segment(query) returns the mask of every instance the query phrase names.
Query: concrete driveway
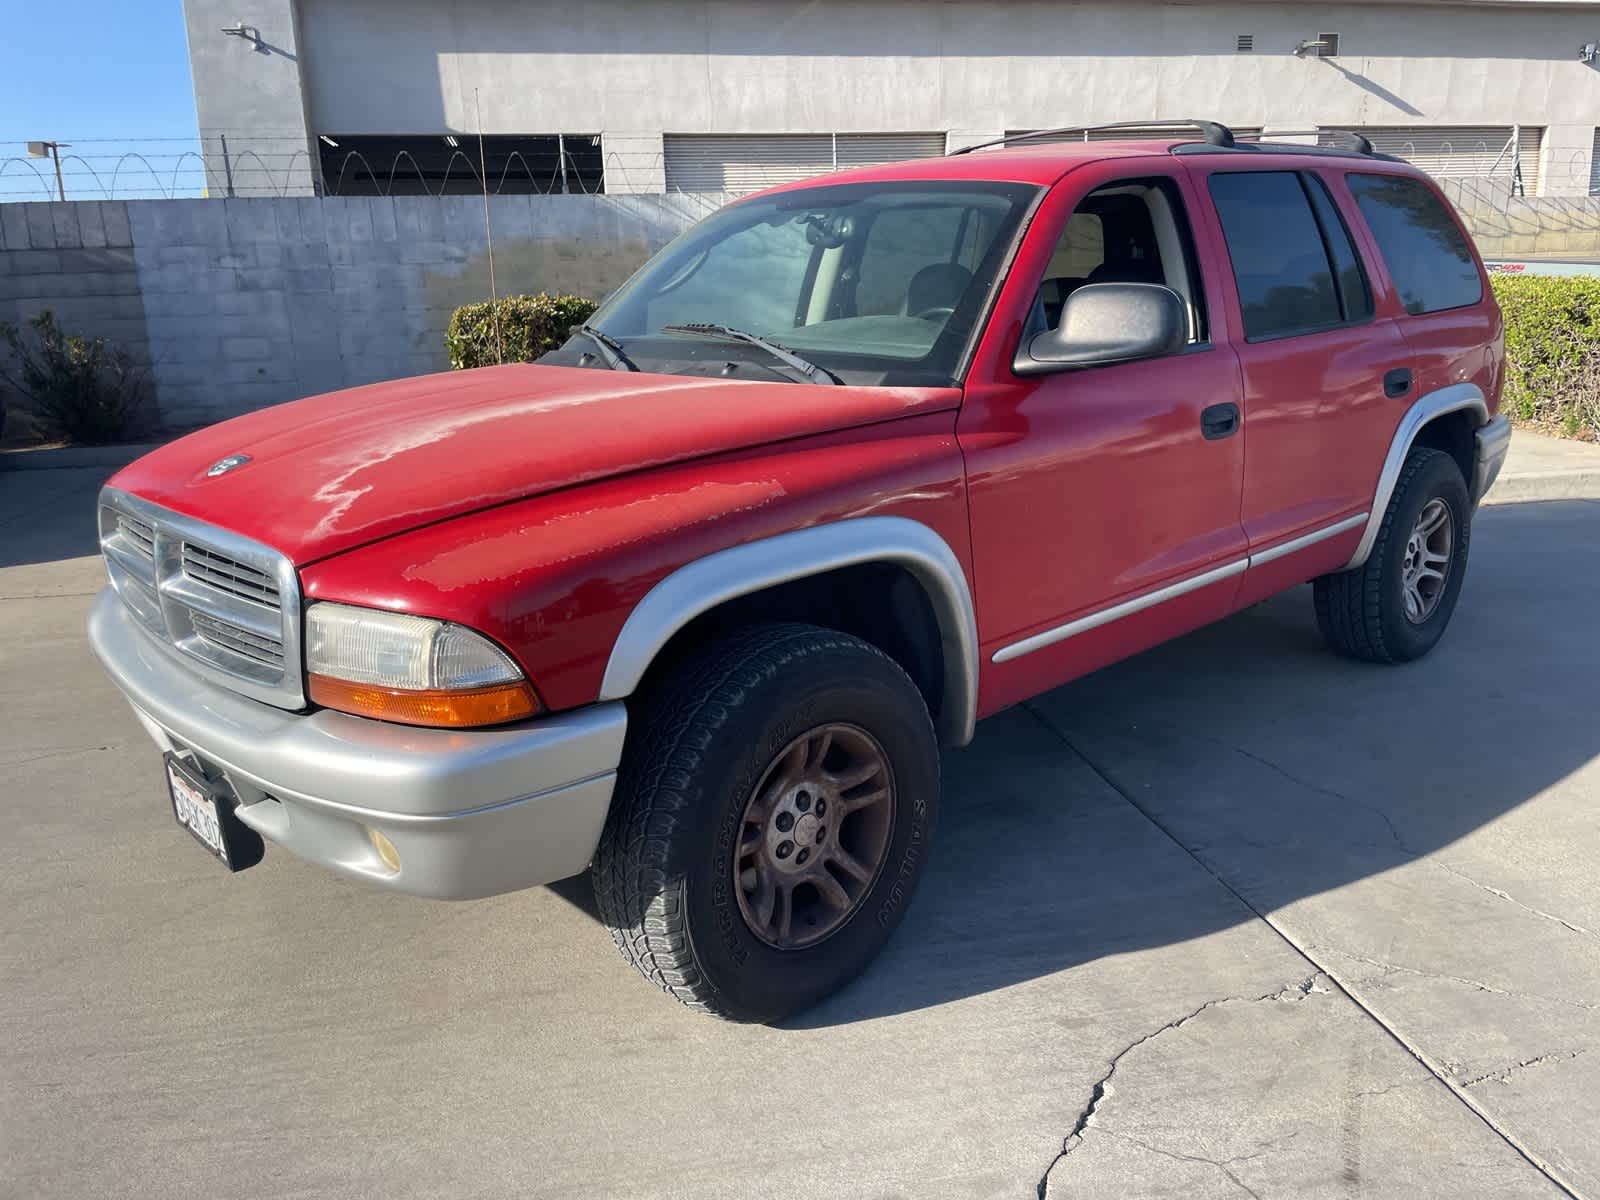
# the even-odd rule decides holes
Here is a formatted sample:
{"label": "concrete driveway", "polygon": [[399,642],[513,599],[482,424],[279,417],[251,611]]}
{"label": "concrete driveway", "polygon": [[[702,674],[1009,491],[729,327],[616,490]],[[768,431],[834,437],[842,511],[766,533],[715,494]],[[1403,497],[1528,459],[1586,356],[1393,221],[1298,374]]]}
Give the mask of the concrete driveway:
{"label": "concrete driveway", "polygon": [[229,878],[171,822],[155,751],[91,658],[81,630],[102,571],[93,556],[92,501],[104,471],[0,472],[0,1196],[817,1197],[1600,1196],[1600,639],[1600,502],[1537,499],[1537,486],[1479,514],[1468,584],[1449,636],[1429,660],[1403,668],[1363,668],[1323,652],[1304,588],[986,722],[971,750],[948,757],[944,816],[932,867],[892,947],[857,985],[787,1028],[733,1027],[692,1015],[646,987],[613,951],[581,883],[456,906],[378,894],[270,852],[261,868]]}

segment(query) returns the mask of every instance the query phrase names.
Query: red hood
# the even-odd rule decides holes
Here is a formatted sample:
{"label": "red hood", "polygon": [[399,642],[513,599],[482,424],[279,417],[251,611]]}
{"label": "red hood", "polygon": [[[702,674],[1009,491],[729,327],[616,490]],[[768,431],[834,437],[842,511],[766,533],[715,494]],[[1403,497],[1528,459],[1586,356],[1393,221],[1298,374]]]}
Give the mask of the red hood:
{"label": "red hood", "polygon": [[[958,405],[959,393],[952,389],[836,387],[737,381],[520,364],[368,385],[276,406],[201,430],[145,456],[113,477],[111,485],[274,546],[302,564],[441,519],[583,482],[705,455]],[[218,460],[243,453],[250,461],[213,478],[205,473]]]}

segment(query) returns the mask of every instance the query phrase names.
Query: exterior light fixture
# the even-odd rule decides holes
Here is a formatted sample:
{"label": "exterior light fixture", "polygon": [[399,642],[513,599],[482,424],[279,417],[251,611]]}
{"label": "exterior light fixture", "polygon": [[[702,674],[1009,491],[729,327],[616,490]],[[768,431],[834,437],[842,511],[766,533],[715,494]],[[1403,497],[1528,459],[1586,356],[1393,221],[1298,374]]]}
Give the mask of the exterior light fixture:
{"label": "exterior light fixture", "polygon": [[52,158],[54,165],[59,200],[65,201],[64,181],[61,169],[59,150],[71,144],[49,141],[30,141],[26,143],[28,158]]}

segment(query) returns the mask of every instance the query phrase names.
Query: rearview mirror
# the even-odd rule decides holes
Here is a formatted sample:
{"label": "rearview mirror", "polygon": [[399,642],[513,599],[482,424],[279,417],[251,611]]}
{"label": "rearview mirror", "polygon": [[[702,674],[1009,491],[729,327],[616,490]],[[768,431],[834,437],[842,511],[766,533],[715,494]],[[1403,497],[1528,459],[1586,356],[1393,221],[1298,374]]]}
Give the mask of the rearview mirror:
{"label": "rearview mirror", "polygon": [[1014,373],[1025,376],[1168,355],[1180,351],[1187,342],[1188,322],[1185,304],[1175,291],[1163,285],[1146,283],[1100,283],[1083,285],[1071,293],[1064,304],[1059,326],[1037,333],[1019,348],[1013,367]]}

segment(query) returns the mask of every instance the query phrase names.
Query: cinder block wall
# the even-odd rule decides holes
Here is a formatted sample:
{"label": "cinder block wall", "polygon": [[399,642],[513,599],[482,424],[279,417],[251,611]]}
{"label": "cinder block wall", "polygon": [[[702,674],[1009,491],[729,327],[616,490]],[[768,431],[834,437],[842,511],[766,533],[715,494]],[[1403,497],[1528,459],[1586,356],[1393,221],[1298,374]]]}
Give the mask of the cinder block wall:
{"label": "cinder block wall", "polygon": [[[492,236],[498,292],[571,292],[600,299],[667,240],[722,203],[725,197],[668,195],[490,197],[487,229],[483,197],[286,198],[0,204],[0,320],[22,320],[47,307],[72,331],[108,336],[152,368],[160,421],[170,429],[197,426],[271,404],[349,386],[445,369],[444,328],[455,306],[490,296],[488,237]],[[1476,180],[1448,180],[1444,183],[1489,258],[1600,256],[1600,199],[1512,199],[1504,186]]]}
{"label": "cinder block wall", "polygon": [[169,429],[199,425],[278,402],[344,387],[445,369],[444,328],[456,305],[489,297],[489,240],[492,232],[498,293],[547,291],[577,293],[598,299],[618,285],[656,249],[718,204],[721,198],[670,196],[551,196],[490,197],[487,229],[483,197],[304,198],[0,204],[0,320],[22,320],[47,307],[72,331],[109,337],[152,367],[160,420]]}
{"label": "cinder block wall", "polygon": [[1512,196],[1506,182],[1469,179],[1443,180],[1443,188],[1462,215],[1485,259],[1543,258],[1548,259],[1588,259],[1600,257],[1600,196],[1565,198],[1546,197],[1526,198]]}

